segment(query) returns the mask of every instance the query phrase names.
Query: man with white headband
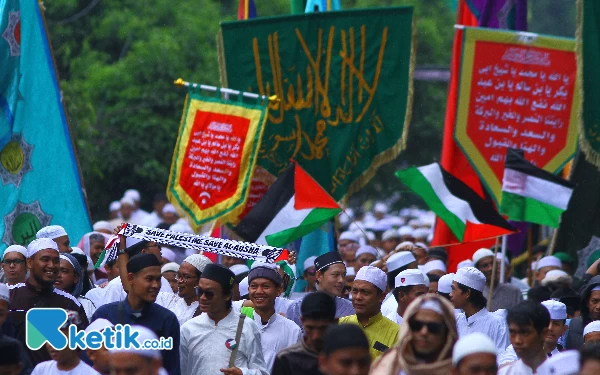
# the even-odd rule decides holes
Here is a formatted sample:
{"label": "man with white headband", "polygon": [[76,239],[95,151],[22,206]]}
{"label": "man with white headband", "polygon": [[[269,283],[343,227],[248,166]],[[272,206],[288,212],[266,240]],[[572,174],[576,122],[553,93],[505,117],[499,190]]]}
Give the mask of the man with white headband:
{"label": "man with white headband", "polygon": [[543,280],[547,272],[551,270],[562,270],[562,265],[561,260],[553,256],[546,256],[535,262],[532,265],[532,269],[534,272],[534,281],[537,285]]}
{"label": "man with white headband", "polygon": [[356,257],[356,252],[360,245],[360,239],[358,235],[353,232],[347,231],[341,233],[338,239],[338,249],[342,259],[347,266],[353,266],[354,261]]}
{"label": "man with white headband", "polygon": [[452,360],[453,367],[452,372],[453,375],[489,374],[496,374],[497,370],[496,355],[497,350],[494,342],[486,335],[476,332],[464,336],[459,339],[454,346]]}
{"label": "man with white headband", "polygon": [[[109,350],[109,359],[111,374],[152,375],[159,375],[162,364],[161,353],[155,349],[137,349],[131,348],[129,349],[113,349]],[[138,334],[137,339],[140,343],[148,340],[154,340],[158,339],[157,335],[151,330],[145,327],[133,325],[131,331]]]}
{"label": "man with white headband", "polygon": [[314,264],[315,259],[316,261],[317,256],[312,256],[307,258],[304,262],[303,266],[303,277],[306,282],[306,286],[303,291],[305,293],[317,291],[316,284],[316,270]]}
{"label": "man with white headband", "polygon": [[486,279],[486,283],[482,293],[487,298],[489,297],[490,289],[492,282],[492,276],[494,276],[494,287],[489,311],[493,312],[499,309],[507,309],[517,304],[523,300],[521,292],[517,287],[507,283],[500,283],[500,264],[501,260],[496,260],[496,271],[493,270],[494,260],[494,254],[490,249],[483,248],[476,251],[473,255],[472,259],[475,267],[485,275]]}
{"label": "man with white headband", "polygon": [[70,240],[67,233],[63,227],[59,225],[51,225],[40,229],[36,234],[36,239],[44,238],[48,238],[54,240],[57,244],[60,253],[71,253]]}
{"label": "man with white headband", "polygon": [[6,285],[13,286],[25,282],[27,271],[27,266],[26,262],[27,254],[27,250],[25,247],[18,245],[11,245],[5,249],[2,261],[2,266],[3,272],[6,278]]}
{"label": "man with white headband", "polygon": [[395,278],[395,287],[392,292],[394,298],[397,303],[397,309],[387,315],[387,318],[393,321],[399,325],[402,324],[404,315],[408,307],[415,300],[421,296],[427,294],[428,289],[425,276],[421,271],[414,269],[409,269],[399,273]]}
{"label": "man with white headband", "polygon": [[354,264],[354,268],[355,272],[358,272],[360,268],[364,267],[369,265],[378,259],[379,254],[377,250],[373,247],[368,245],[364,245],[359,247],[357,251],[355,256],[356,258]]}
{"label": "man with white headband", "polygon": [[584,335],[584,344],[587,345],[598,343],[600,343],[600,321],[594,321],[590,323],[584,328],[583,337]]}
{"label": "man with white headband", "polygon": [[357,273],[351,290],[352,298],[352,303],[357,314],[341,318],[339,324],[349,323],[359,325],[365,333],[369,342],[369,350],[373,361],[395,344],[398,338],[399,326],[389,319],[383,316],[381,312],[381,305],[384,298],[387,284],[387,278],[385,272],[376,267],[370,266],[364,266]]}
{"label": "man with white headband", "polygon": [[[57,308],[75,311],[79,314],[82,328],[87,327],[88,321],[85,312],[79,301],[70,294],[55,288],[54,284],[58,274],[60,262],[58,247],[54,240],[47,238],[41,238],[32,241],[27,248],[27,263],[30,273],[24,284],[16,284],[10,291],[10,317],[16,333],[15,337],[25,345],[25,328],[26,324],[25,317],[28,310],[34,307]],[[33,351],[26,348],[34,365],[50,359],[48,352],[43,348]]]}
{"label": "man with white headband", "polygon": [[459,338],[470,333],[479,332],[485,334],[494,341],[499,353],[503,352],[509,344],[506,324],[501,316],[489,313],[486,307],[487,301],[482,292],[484,288],[486,280],[482,272],[473,267],[468,267],[457,270],[452,283],[452,291],[450,295],[451,300],[455,308],[465,311],[456,316]]}
{"label": "man with white headband", "polygon": [[446,274],[447,268],[445,264],[445,263],[440,260],[436,259],[429,261],[422,266],[421,271],[426,274],[431,274],[436,275],[440,277]]}

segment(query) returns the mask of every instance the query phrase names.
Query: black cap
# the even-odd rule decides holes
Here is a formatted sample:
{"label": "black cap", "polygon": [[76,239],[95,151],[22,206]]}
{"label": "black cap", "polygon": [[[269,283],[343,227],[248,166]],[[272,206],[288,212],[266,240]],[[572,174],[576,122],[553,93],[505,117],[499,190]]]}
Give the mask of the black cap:
{"label": "black cap", "polygon": [[338,263],[343,263],[341,256],[337,251],[332,251],[334,252],[329,252],[322,255],[316,258],[314,262],[316,271],[319,271],[328,266]]}
{"label": "black cap", "polygon": [[328,355],[338,350],[349,348],[360,348],[369,349],[369,343],[365,334],[361,328],[354,324],[342,324],[340,325],[334,325],[329,327],[326,332],[324,337],[323,354]]}
{"label": "black cap", "polygon": [[436,247],[438,248],[433,248],[428,250],[427,255],[428,258],[433,258],[442,260],[443,262],[447,262],[448,258],[448,255],[445,249],[440,247]]}
{"label": "black cap", "polygon": [[255,278],[264,278],[269,280],[273,282],[277,286],[282,286],[283,282],[281,275],[275,269],[264,267],[258,267],[251,269],[248,275],[248,283],[252,282]]}
{"label": "black cap", "polygon": [[160,263],[156,256],[153,254],[144,253],[140,253],[130,258],[127,264],[127,273],[136,273],[146,268],[156,266],[160,267]]}
{"label": "black cap", "polygon": [[304,297],[301,303],[301,316],[306,319],[325,320],[333,321],[335,319],[336,309],[336,302],[334,297],[322,292],[316,292],[308,294]]}
{"label": "black cap", "polygon": [[218,283],[223,287],[223,291],[227,291],[231,290],[234,284],[235,275],[232,271],[225,267],[221,265],[217,264],[208,264],[205,268],[200,277],[202,279],[206,279],[214,281]]}

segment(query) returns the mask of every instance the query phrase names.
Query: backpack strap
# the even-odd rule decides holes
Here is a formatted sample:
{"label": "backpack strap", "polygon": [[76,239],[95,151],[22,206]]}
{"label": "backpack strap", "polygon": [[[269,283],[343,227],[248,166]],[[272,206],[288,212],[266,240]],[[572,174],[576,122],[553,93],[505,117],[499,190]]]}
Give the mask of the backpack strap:
{"label": "backpack strap", "polygon": [[244,322],[245,317],[246,319],[246,314],[240,314],[237,329],[235,338],[235,342],[236,344],[231,353],[230,359],[229,362],[229,368],[230,368],[234,367],[235,361],[240,344],[240,341],[242,333]]}

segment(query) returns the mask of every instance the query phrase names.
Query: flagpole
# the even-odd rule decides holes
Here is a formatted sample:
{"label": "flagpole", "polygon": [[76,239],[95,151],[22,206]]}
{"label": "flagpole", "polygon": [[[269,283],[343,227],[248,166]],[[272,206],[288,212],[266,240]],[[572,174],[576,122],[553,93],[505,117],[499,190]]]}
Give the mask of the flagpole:
{"label": "flagpole", "polygon": [[494,247],[494,257],[492,267],[492,277],[490,283],[490,288],[487,303],[487,310],[489,311],[491,307],[491,303],[492,299],[494,286],[495,282],[496,268],[497,257],[496,257],[499,245],[500,236],[496,238],[496,243]]}
{"label": "flagpole", "polygon": [[173,83],[178,86],[183,86],[197,88],[207,91],[217,92],[218,89],[223,94],[241,95],[244,97],[259,99],[257,98],[266,99],[271,102],[279,102],[280,100],[276,95],[268,96],[264,95],[260,95],[255,93],[241,91],[228,88],[219,88],[215,86],[212,86],[201,84],[187,82],[180,78],[176,79]]}
{"label": "flagpole", "polygon": [[500,269],[500,283],[504,283],[505,281],[505,272],[506,262],[505,264],[507,245],[507,236],[503,234],[502,239],[502,257]]}

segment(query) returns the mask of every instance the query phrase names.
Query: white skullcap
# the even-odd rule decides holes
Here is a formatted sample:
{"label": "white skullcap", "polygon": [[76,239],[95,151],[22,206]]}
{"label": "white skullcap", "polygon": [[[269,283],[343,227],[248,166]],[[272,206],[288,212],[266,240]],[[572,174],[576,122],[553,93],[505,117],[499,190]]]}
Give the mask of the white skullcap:
{"label": "white skullcap", "polygon": [[437,300],[426,300],[419,306],[419,310],[431,310],[442,316],[444,315],[443,310],[440,304]]}
{"label": "white skullcap", "polygon": [[405,241],[400,243],[399,243],[394,250],[399,251],[397,250],[402,250],[407,251],[411,250],[414,245],[415,247],[415,244],[413,242],[409,241]]}
{"label": "white skullcap", "polygon": [[87,258],[88,264],[86,270],[89,271],[94,271],[94,263],[90,256],[89,256],[83,252],[83,250],[77,247],[71,247],[71,253],[69,254],[79,254],[84,256]]}
{"label": "white skullcap", "polygon": [[576,350],[568,350],[556,354],[551,357],[546,359],[536,370],[536,374],[541,375],[572,375],[579,374],[580,368],[580,353]]}
{"label": "white skullcap", "polygon": [[180,267],[180,265],[174,262],[169,262],[162,266],[161,270],[161,274],[165,273],[166,272],[178,272]]}
{"label": "white skullcap", "polygon": [[426,281],[425,276],[422,272],[416,269],[410,269],[400,272],[395,278],[395,284],[394,284],[396,288],[400,287],[422,285],[427,285]]}
{"label": "white skullcap", "polygon": [[555,300],[549,300],[541,302],[548,311],[552,320],[563,320],[567,319],[567,310],[565,304]]}
{"label": "white skullcap", "polygon": [[41,250],[50,249],[54,250],[58,252],[59,251],[56,242],[49,238],[42,238],[31,241],[27,248],[27,258],[31,258],[35,254]]}
{"label": "white skullcap", "polygon": [[397,229],[387,229],[382,235],[382,241],[386,241],[387,240],[396,238],[400,238],[400,236]]}
{"label": "white skullcap", "polygon": [[421,271],[423,274],[425,280],[425,284],[428,289],[430,286],[430,280],[427,274],[426,274]]}
{"label": "white skullcap", "polygon": [[26,259],[27,257],[27,249],[24,247],[20,245],[11,245],[4,250],[3,257],[8,253],[14,252],[22,254]]}
{"label": "white skullcap", "polygon": [[177,211],[173,205],[169,203],[167,203],[163,208],[162,212],[163,214],[167,213],[171,213],[177,215],[177,216],[179,215]]}
{"label": "white skullcap", "polygon": [[420,220],[416,219],[411,219],[410,221],[409,219],[408,225],[412,227],[419,227],[421,224]]}
{"label": "white skullcap", "polygon": [[429,248],[428,247],[425,243],[421,242],[415,242],[414,245],[415,246],[424,250],[426,251],[424,252],[428,252]]}
{"label": "white skullcap", "polygon": [[504,260],[505,264],[510,265],[510,261],[509,261],[508,257],[504,256],[504,258],[501,253],[497,253],[496,256],[496,258],[500,261]]}
{"label": "white skullcap", "polygon": [[458,269],[454,277],[453,281],[468,287],[476,290],[482,292],[485,286],[486,279],[483,273],[474,267],[466,267],[464,268]]}
{"label": "white skullcap", "polygon": [[130,198],[135,201],[139,201],[141,200],[141,196],[138,190],[134,189],[129,189],[127,190],[126,190],[123,197],[127,197]]}
{"label": "white skullcap", "polygon": [[392,227],[391,223],[387,220],[382,219],[384,220],[379,220],[373,224],[372,229],[377,232],[383,232],[391,228]]}
{"label": "white skullcap", "polygon": [[474,265],[473,261],[469,259],[467,259],[458,263],[457,268],[457,269],[469,267],[473,267]]}
{"label": "white skullcap", "polygon": [[390,222],[392,226],[399,227],[405,224],[405,220],[397,216],[393,216],[389,218],[389,222]]}
{"label": "white skullcap", "polygon": [[488,353],[496,356],[497,350],[495,343],[485,334],[478,332],[474,332],[461,337],[455,344],[453,349],[452,362],[454,367],[457,367],[458,363],[464,358],[469,355],[474,354]]}
{"label": "white skullcap", "polygon": [[356,253],[355,258],[358,258],[360,255],[365,254],[369,254],[374,255],[376,259],[379,257],[379,254],[377,250],[371,246],[366,245],[362,245],[364,246],[359,247]]}
{"label": "white skullcap", "polygon": [[408,226],[403,226],[398,229],[399,236],[413,236],[414,231],[412,227]]}
{"label": "white skullcap", "polygon": [[349,276],[354,276],[356,275],[356,271],[355,271],[354,267],[346,267],[346,277]]}
{"label": "white skullcap", "polygon": [[71,250],[72,248],[71,254],[75,254],[86,255],[85,253],[81,248],[77,247],[72,247]]}
{"label": "white skullcap", "polygon": [[600,291],[600,285],[599,285],[595,287],[589,292],[597,291]]}
{"label": "white skullcap", "polygon": [[100,332],[109,327],[114,327],[114,326],[111,322],[106,319],[102,318],[100,318],[95,320],[91,323],[89,325],[86,329],[85,327],[85,332],[86,334],[92,331],[96,331]]}
{"label": "white skullcap", "polygon": [[454,273],[451,273],[441,276],[438,282],[438,292],[441,293],[448,294],[450,293],[452,289],[451,288],[452,282],[455,274]]}
{"label": "white skullcap", "polygon": [[161,256],[170,262],[174,262],[175,260],[176,255],[175,255],[174,251],[167,247],[161,247]]}
{"label": "white skullcap", "polygon": [[43,238],[53,239],[64,236],[67,236],[67,233],[63,227],[58,225],[51,225],[40,229],[36,234],[36,238],[38,239]]}
{"label": "white skullcap", "polygon": [[311,256],[306,259],[303,264],[304,270],[306,270],[312,267],[315,267],[314,262],[317,257],[315,256]]}
{"label": "white skullcap", "polygon": [[391,272],[407,265],[411,263],[416,261],[414,255],[409,251],[401,251],[394,254],[389,257],[386,263],[388,272]]}
{"label": "white skullcap", "polygon": [[338,241],[347,240],[352,241],[358,243],[359,241],[359,236],[353,232],[349,231],[346,231],[341,233],[338,239]]}
{"label": "white skullcap", "polygon": [[430,230],[426,228],[416,228],[413,233],[413,237],[417,239],[425,239],[429,236],[430,232]]}
{"label": "white skullcap", "polygon": [[5,302],[9,303],[10,299],[10,296],[8,287],[6,284],[0,283],[0,300],[4,300]]}
{"label": "white skullcap", "polygon": [[250,270],[250,269],[247,265],[243,264],[235,264],[230,267],[229,266],[229,270],[233,272],[236,276],[241,274],[245,272],[249,272]]}
{"label": "white skullcap", "polygon": [[128,206],[134,207],[135,205],[135,201],[130,197],[122,197],[120,201],[121,206],[126,205],[130,205]]}
{"label": "white skullcap", "polygon": [[369,241],[373,241],[377,238],[376,237],[374,233],[370,231],[366,231],[365,233],[366,237]]}
{"label": "white skullcap", "polygon": [[176,223],[172,225],[169,227],[169,231],[182,233],[186,233],[193,234],[194,232],[193,230],[187,223],[183,222],[176,222]]}
{"label": "white skullcap", "polygon": [[556,281],[560,279],[571,279],[570,275],[566,272],[562,270],[551,270],[546,273],[546,274],[541,282],[543,286],[547,285],[549,283]]}
{"label": "white skullcap", "polygon": [[562,264],[560,260],[557,258],[553,256],[548,256],[541,258],[539,261],[535,262],[533,267],[535,267],[534,270],[538,270],[545,267],[553,267],[562,268]]}
{"label": "white skullcap", "polygon": [[239,290],[240,296],[244,296],[248,294],[249,294],[249,287],[248,276],[245,277],[245,278],[241,280],[239,286]]}
{"label": "white skullcap", "polygon": [[207,257],[203,255],[199,254],[192,254],[185,258],[183,262],[189,263],[190,264],[195,267],[198,271],[202,273],[207,264],[212,264],[212,261]]}
{"label": "white skullcap", "polygon": [[256,262],[253,262],[250,268],[251,269],[257,268],[258,267],[269,268],[275,270],[280,269],[280,268],[277,264],[273,263],[267,263],[259,261],[254,261]]}
{"label": "white skullcap", "polygon": [[384,291],[386,290],[387,280],[387,274],[380,269],[376,267],[370,266],[362,266],[356,274],[355,281],[360,280],[369,282],[376,286],[379,290]]}
{"label": "white skullcap", "polygon": [[374,213],[381,213],[385,214],[388,213],[389,209],[388,206],[384,203],[378,202],[380,203],[376,203],[373,210]]}
{"label": "white skullcap", "polygon": [[[134,354],[149,358],[160,359],[161,357],[160,351],[156,349],[142,349],[131,348],[127,349],[109,349],[109,353],[117,353],[121,352]],[[133,325],[129,327],[132,334],[138,333],[137,340],[142,343],[148,340],[157,340],[158,338],[156,334],[151,330],[143,326]]]}
{"label": "white skullcap", "polygon": [[486,257],[494,257],[494,252],[493,252],[489,249],[485,248],[481,248],[474,253],[472,257],[472,260],[476,267],[479,260],[480,260]]}
{"label": "white skullcap", "polygon": [[120,201],[114,201],[109,204],[109,209],[111,212],[118,211],[119,211],[121,207],[121,205]]}
{"label": "white skullcap", "polygon": [[423,266],[422,270],[424,273],[428,273],[435,270],[439,270],[445,273],[447,271],[447,267],[446,266],[441,260],[436,259],[428,262],[424,265]]}
{"label": "white skullcap", "polygon": [[595,320],[597,321],[592,321],[592,322],[586,325],[583,331],[583,335],[584,337],[588,334],[594,332],[600,332],[600,320]]}
{"label": "white skullcap", "polygon": [[112,232],[114,228],[113,227],[108,221],[99,221],[93,224],[93,229],[94,231],[105,230]]}

